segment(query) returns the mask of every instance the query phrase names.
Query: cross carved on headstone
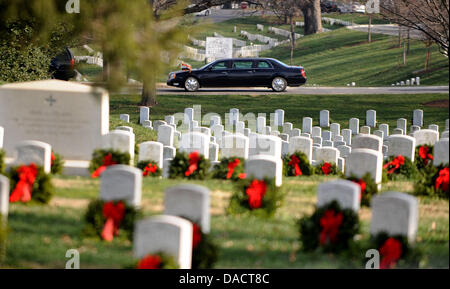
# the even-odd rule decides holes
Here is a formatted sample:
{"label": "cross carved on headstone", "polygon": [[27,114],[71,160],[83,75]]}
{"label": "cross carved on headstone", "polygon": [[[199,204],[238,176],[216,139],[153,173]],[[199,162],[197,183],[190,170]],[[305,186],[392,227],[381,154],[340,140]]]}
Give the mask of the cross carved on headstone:
{"label": "cross carved on headstone", "polygon": [[56,103],[56,98],[55,100],[51,94],[50,97],[46,99],[45,100],[50,103],[49,104],[51,107],[55,101]]}

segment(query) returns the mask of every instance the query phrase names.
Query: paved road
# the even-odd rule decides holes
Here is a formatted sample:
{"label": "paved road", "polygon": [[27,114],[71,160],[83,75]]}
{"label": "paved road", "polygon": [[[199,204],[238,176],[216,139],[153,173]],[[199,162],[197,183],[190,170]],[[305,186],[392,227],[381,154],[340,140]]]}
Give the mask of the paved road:
{"label": "paved road", "polygon": [[[399,29],[398,25],[394,24],[384,24],[380,25],[372,25],[371,28],[372,33],[379,34],[383,34],[393,36],[397,36],[398,38]],[[365,32],[368,32],[368,25],[355,25],[353,26],[347,26],[348,30],[349,29]],[[422,39],[423,35],[421,31],[411,29],[410,32],[410,38],[415,39]],[[402,35],[402,37],[407,37],[407,29],[403,27],[401,31]]]}
{"label": "paved road", "polygon": [[[312,95],[322,95],[333,94],[337,95],[366,94],[425,94],[436,93],[449,94],[449,86],[400,86],[398,87],[308,87],[288,88],[287,91],[280,94]],[[276,93],[269,89],[261,88],[209,88],[201,89],[197,92],[193,93],[187,92],[182,89],[160,86],[158,89],[158,94],[163,95],[173,94],[192,95],[262,95],[279,94],[281,93]],[[139,88],[133,92],[139,92]]]}
{"label": "paved road", "polygon": [[[197,16],[197,19],[208,20],[217,23],[229,20],[231,19],[244,17],[249,16],[257,16],[261,15],[261,12],[256,10],[252,10],[232,9],[211,9],[211,14],[208,16]],[[265,11],[265,15],[273,13]]]}

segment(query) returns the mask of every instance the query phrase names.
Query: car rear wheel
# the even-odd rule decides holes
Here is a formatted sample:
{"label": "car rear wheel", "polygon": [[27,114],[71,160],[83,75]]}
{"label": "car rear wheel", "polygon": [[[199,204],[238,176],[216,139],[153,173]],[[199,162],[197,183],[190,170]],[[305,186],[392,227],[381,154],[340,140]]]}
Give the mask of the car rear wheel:
{"label": "car rear wheel", "polygon": [[282,77],[275,77],[272,81],[272,87],[273,91],[278,92],[282,92],[286,90],[287,86],[287,81]]}
{"label": "car rear wheel", "polygon": [[188,77],[185,82],[184,85],[186,91],[193,92],[197,91],[199,88],[199,84],[198,80],[194,77]]}

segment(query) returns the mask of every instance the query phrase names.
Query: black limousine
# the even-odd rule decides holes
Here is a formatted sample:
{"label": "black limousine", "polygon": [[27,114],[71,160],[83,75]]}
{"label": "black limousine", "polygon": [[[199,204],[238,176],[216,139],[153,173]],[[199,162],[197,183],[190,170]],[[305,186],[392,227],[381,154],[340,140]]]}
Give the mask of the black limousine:
{"label": "black limousine", "polygon": [[298,87],[306,83],[306,77],[304,68],[300,66],[289,66],[275,59],[269,58],[238,58],[234,59],[221,59],[208,64],[198,69],[185,68],[184,70],[170,73],[168,78],[167,85],[183,88],[187,91],[193,92],[202,87],[266,87],[271,88],[277,92],[285,91],[288,86]]}

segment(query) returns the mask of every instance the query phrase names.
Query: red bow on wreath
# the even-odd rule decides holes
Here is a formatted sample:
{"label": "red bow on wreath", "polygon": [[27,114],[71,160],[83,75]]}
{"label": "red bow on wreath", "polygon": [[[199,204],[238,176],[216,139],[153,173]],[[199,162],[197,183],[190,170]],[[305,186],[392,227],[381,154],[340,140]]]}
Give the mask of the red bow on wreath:
{"label": "red bow on wreath", "polygon": [[353,181],[356,183],[360,186],[360,202],[362,199],[362,197],[366,189],[367,184],[366,183],[364,180],[360,179],[359,181]]}
{"label": "red bow on wreath", "polygon": [[449,190],[449,168],[444,168],[440,170],[439,173],[438,177],[436,179],[435,184],[435,188],[436,190],[440,188],[442,190],[448,192]]}
{"label": "red bow on wreath", "polygon": [[392,174],[393,173],[404,164],[405,158],[401,155],[399,155],[390,162],[389,162],[384,165],[384,169],[386,169],[391,168],[388,170],[388,174]]}
{"label": "red bow on wreath", "polygon": [[9,200],[11,202],[15,202],[20,201],[25,203],[31,200],[31,195],[34,183],[38,173],[38,167],[33,163],[29,164],[31,165],[26,166],[24,165],[19,167],[17,171],[19,175],[19,180],[17,183],[15,188],[11,194]]}
{"label": "red bow on wreath", "polygon": [[394,267],[396,262],[401,257],[402,253],[402,246],[401,242],[396,239],[391,237],[392,238],[388,238],[382,246],[379,251],[381,256],[382,256],[380,263],[380,268],[383,269],[388,269]]}
{"label": "red bow on wreath", "polygon": [[327,242],[328,239],[331,243],[335,243],[337,241],[337,237],[339,232],[339,228],[342,223],[343,219],[343,215],[340,211],[337,215],[334,210],[327,210],[321,218],[320,221],[320,225],[322,228],[322,230],[320,234],[320,244],[325,245]]}
{"label": "red bow on wreath", "polygon": [[288,164],[289,166],[293,166],[294,168],[295,176],[297,176],[302,175],[302,171],[301,171],[299,166],[300,160],[297,156],[298,155],[293,154],[291,157],[291,161]]}
{"label": "red bow on wreath", "polygon": [[322,171],[324,175],[327,175],[331,173],[331,169],[332,165],[330,163],[326,162],[325,162],[321,168]]}
{"label": "red bow on wreath", "polygon": [[427,165],[430,160],[433,160],[433,155],[429,154],[430,148],[425,146],[421,146],[419,149],[419,155],[422,160],[423,160],[425,165]]}
{"label": "red bow on wreath", "polygon": [[255,179],[251,182],[250,186],[246,189],[246,193],[249,199],[248,201],[251,209],[256,209],[260,208],[262,204],[262,200],[266,192],[267,188],[266,184],[264,180],[260,181]]}
{"label": "red bow on wreath", "polygon": [[156,172],[158,168],[157,165],[150,163],[144,168],[143,175],[144,176],[148,176],[155,173]]}
{"label": "red bow on wreath", "polygon": [[197,169],[198,167],[198,163],[200,160],[200,156],[198,152],[196,151],[189,154],[189,165],[188,169],[185,173],[185,176],[189,176],[194,173]]}
{"label": "red bow on wreath", "polygon": [[202,240],[202,237],[200,227],[195,223],[193,223],[193,238],[192,245],[194,249],[197,247]]}
{"label": "red bow on wreath", "polygon": [[111,153],[109,153],[109,154],[105,156],[103,160],[103,164],[93,172],[91,176],[92,178],[96,178],[100,176],[107,168],[109,166],[117,164],[117,162],[113,160],[113,157]]}
{"label": "red bow on wreath", "polygon": [[234,160],[234,161],[228,163],[228,172],[226,178],[229,179],[231,178],[234,172],[234,169],[240,164],[240,160],[237,158],[235,159]]}
{"label": "red bow on wreath", "polygon": [[106,202],[103,207],[103,214],[106,219],[106,221],[102,231],[101,235],[103,239],[109,242],[113,240],[113,236],[117,236],[119,231],[119,226],[124,217],[125,213],[125,206],[123,202],[119,201],[116,205],[112,202]]}
{"label": "red bow on wreath", "polygon": [[51,152],[51,168],[53,165],[53,163],[55,159],[55,154],[54,156],[53,152]]}
{"label": "red bow on wreath", "polygon": [[137,269],[160,269],[162,261],[160,257],[156,255],[147,255],[147,256],[140,260],[137,266]]}

